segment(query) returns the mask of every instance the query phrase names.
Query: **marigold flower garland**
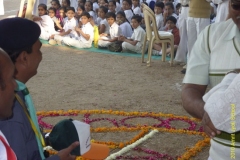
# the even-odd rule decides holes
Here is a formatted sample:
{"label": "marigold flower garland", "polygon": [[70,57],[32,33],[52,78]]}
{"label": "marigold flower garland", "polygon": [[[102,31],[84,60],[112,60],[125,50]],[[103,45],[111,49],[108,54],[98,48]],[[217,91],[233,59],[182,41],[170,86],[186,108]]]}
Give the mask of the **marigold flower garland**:
{"label": "marigold flower garland", "polygon": [[[45,122],[41,120],[45,117],[68,116],[76,116],[80,114],[84,115],[84,121],[89,124],[99,121],[106,120],[113,124],[114,127],[105,127],[91,128],[91,132],[133,132],[140,131],[139,134],[129,141],[116,143],[111,141],[107,142],[93,140],[94,143],[99,143],[108,145],[111,148],[117,148],[121,149],[128,145],[135,144],[141,138],[149,132],[149,130],[157,130],[160,132],[165,132],[185,134],[194,135],[199,135],[204,137],[204,139],[197,142],[193,148],[187,148],[185,153],[181,156],[176,157],[179,160],[185,160],[189,159],[194,156],[204,148],[204,147],[209,145],[209,139],[203,131],[202,127],[196,131],[197,122],[200,120],[194,118],[190,118],[186,116],[177,116],[173,114],[168,114],[148,112],[127,112],[123,111],[101,110],[70,110],[66,111],[62,110],[57,111],[42,111],[37,113],[38,117],[39,125],[43,127],[47,131],[51,131],[53,125],[45,123]],[[146,153],[153,156],[124,156],[120,155],[116,158],[138,159],[159,159],[163,158],[174,159],[170,155],[166,154],[162,154],[148,149],[138,148],[135,147],[133,150]],[[135,118],[152,118],[161,122],[150,126],[148,125],[140,125],[142,124],[135,125],[127,124],[126,121],[130,119],[134,119]],[[91,114],[108,114],[113,115],[126,116],[126,117],[118,121],[116,119],[104,118],[99,118],[91,119]],[[169,124],[172,121],[182,121],[187,123],[191,126],[181,129],[177,129]],[[51,155],[57,153],[56,151],[49,149],[48,150]],[[81,157],[77,157],[78,160],[85,160]]]}

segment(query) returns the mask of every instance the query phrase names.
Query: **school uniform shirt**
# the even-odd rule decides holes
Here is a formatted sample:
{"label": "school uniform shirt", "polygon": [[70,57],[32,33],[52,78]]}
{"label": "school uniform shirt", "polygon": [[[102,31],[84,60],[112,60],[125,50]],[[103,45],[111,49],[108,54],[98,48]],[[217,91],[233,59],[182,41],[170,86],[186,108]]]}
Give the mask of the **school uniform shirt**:
{"label": "school uniform shirt", "polygon": [[112,27],[111,25],[109,30],[110,36],[111,40],[112,39],[116,37],[119,37],[121,33],[121,30],[119,26],[115,21],[112,25]]}
{"label": "school uniform shirt", "polygon": [[92,25],[91,26],[90,22],[89,22],[84,25],[82,25],[82,30],[84,34],[86,34],[90,35],[90,36],[89,40],[87,40],[82,36],[81,36],[78,38],[81,42],[86,43],[90,45],[91,45],[94,38],[94,29]]}
{"label": "school uniform shirt", "polygon": [[136,45],[137,47],[141,48],[143,46],[143,42],[145,37],[145,33],[146,34],[143,28],[139,25],[136,29],[135,28],[131,37],[131,39],[135,40],[133,41],[138,41]]}
{"label": "school uniform shirt", "polygon": [[76,31],[75,30],[76,24],[76,20],[73,16],[73,18],[69,20],[68,18],[65,23],[63,28],[65,32],[66,32],[71,29],[72,30],[69,35],[69,36],[76,37],[77,35]]}
{"label": "school uniform shirt", "polygon": [[133,13],[136,15],[141,15],[141,10],[139,6],[138,5],[135,9],[134,6],[132,6]]}
{"label": "school uniform shirt", "polygon": [[96,24],[97,17],[96,13],[94,11],[90,11],[88,12],[93,19]]}
{"label": "school uniform shirt", "polygon": [[56,32],[54,27],[54,23],[50,16],[46,15],[42,15],[44,16],[39,16],[43,19],[39,21],[41,25],[44,29],[44,30],[50,34],[55,34],[55,32]]}
{"label": "school uniform shirt", "polygon": [[121,31],[122,33],[121,34],[126,37],[131,37],[133,33],[133,31],[131,25],[127,22],[125,21],[124,23],[120,24]]}
{"label": "school uniform shirt", "polygon": [[124,10],[126,17],[129,22],[131,22],[131,19],[133,15],[133,13],[131,9],[127,10]]}
{"label": "school uniform shirt", "polygon": [[0,130],[0,160],[17,160],[17,158],[14,152],[9,145],[9,144],[6,138]]}
{"label": "school uniform shirt", "polygon": [[157,15],[155,14],[156,21],[157,29],[162,31],[163,29],[164,31],[164,19],[162,13],[161,13]]}
{"label": "school uniform shirt", "polygon": [[116,2],[116,10],[115,8],[116,12],[117,14],[120,10],[121,12],[121,7],[120,3]]}
{"label": "school uniform shirt", "polygon": [[100,22],[100,25],[103,25],[101,24],[105,25],[105,29],[104,33],[108,33],[107,34],[109,33],[109,28],[110,28],[108,23],[106,19],[102,19]]}
{"label": "school uniform shirt", "polygon": [[94,2],[93,5],[93,11],[96,12],[96,11],[99,7],[98,3],[96,2]]}
{"label": "school uniform shirt", "polygon": [[[0,120],[0,129],[5,136],[8,141],[9,144],[15,153],[17,157],[17,160],[42,160],[40,155],[38,146],[34,131],[33,130],[29,121],[22,107],[18,101],[17,100],[14,102],[13,109],[13,116],[8,119],[4,120]],[[44,160],[60,160],[60,157],[55,155],[50,157]],[[24,95],[22,91],[17,92],[17,93],[23,101],[24,102],[25,102]]]}

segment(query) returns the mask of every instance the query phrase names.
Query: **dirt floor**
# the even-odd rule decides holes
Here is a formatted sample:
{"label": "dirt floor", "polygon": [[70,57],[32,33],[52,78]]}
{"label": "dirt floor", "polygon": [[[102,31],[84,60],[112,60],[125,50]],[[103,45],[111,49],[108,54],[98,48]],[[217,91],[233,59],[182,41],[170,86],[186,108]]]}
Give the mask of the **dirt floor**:
{"label": "dirt floor", "polygon": [[[143,65],[140,58],[128,57],[83,51],[73,49],[65,47],[57,46],[43,45],[42,50],[43,58],[38,70],[38,74],[27,83],[35,104],[35,106],[38,111],[78,109],[82,110],[101,109],[108,109],[126,111],[138,111],[170,113],[178,115],[188,115],[181,106],[181,92],[182,80],[184,76],[181,72],[183,66],[170,67],[168,62],[162,62],[159,60],[153,60],[152,67],[147,67],[145,63]],[[154,137],[141,144],[141,146],[162,153],[166,153],[174,157],[183,154],[186,146],[190,147],[203,137],[195,136],[188,136],[179,134],[161,133],[157,133]],[[93,133],[92,138],[99,140],[126,141],[130,137],[134,137],[136,133],[128,133],[120,132],[118,133]],[[17,0],[4,0],[6,15],[0,17],[1,19],[7,16],[15,14],[19,5]],[[152,124],[156,121],[152,119],[139,119],[130,120],[127,122],[133,124],[140,123]],[[207,159],[209,148],[205,148],[202,152],[197,155],[193,160],[202,160]],[[66,117],[56,117],[54,118],[45,118],[44,121],[53,124]],[[138,152],[132,151],[126,155],[139,155]],[[97,126],[106,126],[107,124],[98,122]],[[176,122],[176,126],[181,126],[182,124]],[[79,121],[83,118],[79,116]]]}

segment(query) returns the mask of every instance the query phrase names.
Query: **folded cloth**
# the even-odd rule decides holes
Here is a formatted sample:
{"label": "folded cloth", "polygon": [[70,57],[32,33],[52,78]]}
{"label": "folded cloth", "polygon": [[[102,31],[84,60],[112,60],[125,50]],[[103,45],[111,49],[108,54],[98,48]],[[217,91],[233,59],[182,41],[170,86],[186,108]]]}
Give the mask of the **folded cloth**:
{"label": "folded cloth", "polygon": [[240,74],[230,73],[225,76],[221,82],[213,88],[206,94],[204,95],[203,99],[205,103],[204,109],[208,114],[212,122],[216,129],[227,132],[228,133],[233,133],[239,131],[240,125]]}

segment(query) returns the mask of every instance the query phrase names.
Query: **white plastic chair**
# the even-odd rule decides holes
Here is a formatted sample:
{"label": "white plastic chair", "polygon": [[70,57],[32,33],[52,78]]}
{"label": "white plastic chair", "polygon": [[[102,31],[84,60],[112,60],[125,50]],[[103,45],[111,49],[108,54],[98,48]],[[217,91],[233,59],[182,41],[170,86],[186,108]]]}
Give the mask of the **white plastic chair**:
{"label": "white plastic chair", "polygon": [[144,56],[146,44],[147,40],[149,42],[148,45],[148,53],[147,66],[149,66],[151,65],[151,61],[152,49],[154,43],[161,43],[162,45],[162,61],[165,62],[166,60],[166,54],[167,44],[169,43],[171,47],[171,53],[170,66],[174,65],[173,64],[174,52],[174,37],[171,33],[163,31],[158,31],[157,28],[155,16],[153,12],[147,5],[143,4],[143,9],[144,19],[146,27],[146,33],[143,46],[142,53],[142,63],[144,63]]}

